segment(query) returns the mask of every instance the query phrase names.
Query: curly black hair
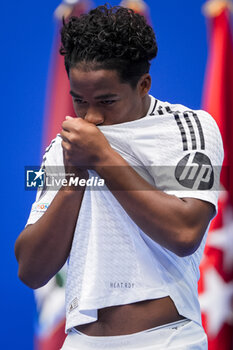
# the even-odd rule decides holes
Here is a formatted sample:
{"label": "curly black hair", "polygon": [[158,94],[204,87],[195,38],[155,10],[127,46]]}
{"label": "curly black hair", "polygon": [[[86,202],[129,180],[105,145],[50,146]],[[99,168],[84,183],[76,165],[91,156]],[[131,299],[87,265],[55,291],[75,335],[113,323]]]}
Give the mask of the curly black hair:
{"label": "curly black hair", "polygon": [[69,69],[85,62],[86,69],[95,70],[101,69],[116,70],[122,82],[126,82],[130,83],[132,87],[136,86],[138,81],[142,75],[149,72],[150,62],[157,54],[157,45],[155,35],[153,29],[146,22],[145,18],[130,9],[119,6],[110,7],[106,5],[91,10],[88,14],[84,14],[79,17],[71,17],[67,23],[63,22],[63,27],[61,31],[61,37],[62,45],[60,49],[60,53],[65,56],[65,67],[69,76]]}

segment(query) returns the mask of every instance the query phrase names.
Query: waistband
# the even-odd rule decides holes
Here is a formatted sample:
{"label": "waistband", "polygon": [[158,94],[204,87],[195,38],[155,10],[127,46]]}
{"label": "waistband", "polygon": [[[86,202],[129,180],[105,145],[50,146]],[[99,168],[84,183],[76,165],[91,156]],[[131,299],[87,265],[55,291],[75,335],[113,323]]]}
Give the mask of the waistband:
{"label": "waistband", "polygon": [[76,333],[89,339],[104,341],[109,340],[116,340],[124,338],[130,338],[139,336],[145,333],[156,331],[160,329],[176,329],[190,322],[191,321],[187,319],[183,319],[178,321],[173,322],[163,325],[155,327],[142,331],[126,335],[114,336],[90,336],[83,333],[79,331],[75,328],[72,328],[71,331],[72,332]]}
{"label": "waistband", "polygon": [[[186,319],[142,331],[128,335],[114,336],[106,336],[102,337],[96,336],[89,336],[77,331],[74,327],[69,333],[61,350],[71,350],[75,349],[90,350],[94,349],[105,350],[118,350],[122,349],[126,350],[131,349],[160,349],[158,350],[169,349],[172,343],[172,349],[182,349],[180,344],[198,344],[202,341],[203,345],[200,349],[208,349],[204,347],[207,342],[205,333],[202,327],[192,321]],[[195,347],[196,350],[200,348]],[[192,349],[190,346],[188,349]]]}

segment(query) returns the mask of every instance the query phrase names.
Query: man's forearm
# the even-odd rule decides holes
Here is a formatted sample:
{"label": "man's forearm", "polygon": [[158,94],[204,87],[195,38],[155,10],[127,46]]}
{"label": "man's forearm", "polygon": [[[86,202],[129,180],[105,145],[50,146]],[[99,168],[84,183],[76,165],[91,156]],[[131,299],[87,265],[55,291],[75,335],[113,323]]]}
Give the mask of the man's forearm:
{"label": "man's forearm", "polygon": [[147,182],[116,152],[111,152],[105,163],[96,167],[96,171],[105,179],[105,183],[122,206],[134,222],[149,236],[155,241],[166,248],[181,256],[190,255],[199,245],[204,233],[213,214],[213,206],[209,203],[191,198],[180,199],[158,190]]}
{"label": "man's forearm", "polygon": [[70,251],[77,220],[83,196],[84,190],[83,188],[79,190],[73,190],[61,189],[57,194],[47,210],[41,218],[35,223],[26,227],[22,232],[18,238],[15,245],[15,252],[19,265],[19,276],[22,281],[30,287],[35,289],[40,287],[47,283],[65,263]]}

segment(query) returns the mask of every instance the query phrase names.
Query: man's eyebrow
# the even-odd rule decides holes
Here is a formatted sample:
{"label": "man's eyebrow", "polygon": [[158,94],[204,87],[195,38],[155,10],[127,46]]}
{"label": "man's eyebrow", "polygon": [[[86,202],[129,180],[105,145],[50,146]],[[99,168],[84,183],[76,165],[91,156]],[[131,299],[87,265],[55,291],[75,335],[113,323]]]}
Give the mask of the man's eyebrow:
{"label": "man's eyebrow", "polygon": [[71,96],[79,98],[81,98],[83,97],[77,94],[71,90],[70,93]]}
{"label": "man's eyebrow", "polygon": [[[100,95],[95,97],[96,100],[104,99],[113,98],[117,97],[117,94],[113,94],[109,93],[110,94],[106,94]],[[82,96],[77,94],[71,90],[70,93],[70,95],[76,98],[83,98]]]}
{"label": "man's eyebrow", "polygon": [[106,94],[100,95],[95,97],[95,99],[104,99],[113,98],[117,97],[117,94],[113,94],[109,93],[110,94]]}

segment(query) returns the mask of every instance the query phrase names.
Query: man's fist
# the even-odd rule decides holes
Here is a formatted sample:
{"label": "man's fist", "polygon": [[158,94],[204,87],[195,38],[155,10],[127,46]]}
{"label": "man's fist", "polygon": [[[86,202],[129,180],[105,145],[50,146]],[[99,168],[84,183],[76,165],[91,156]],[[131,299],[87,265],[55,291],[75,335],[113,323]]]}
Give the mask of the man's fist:
{"label": "man's fist", "polygon": [[94,169],[97,165],[101,165],[104,161],[109,153],[112,149],[110,145],[105,137],[97,127],[92,123],[90,123],[80,118],[65,117],[67,119],[63,122],[62,127],[61,135],[62,139],[62,145],[64,152],[64,161],[65,165],[74,166],[79,167],[83,169]]}

